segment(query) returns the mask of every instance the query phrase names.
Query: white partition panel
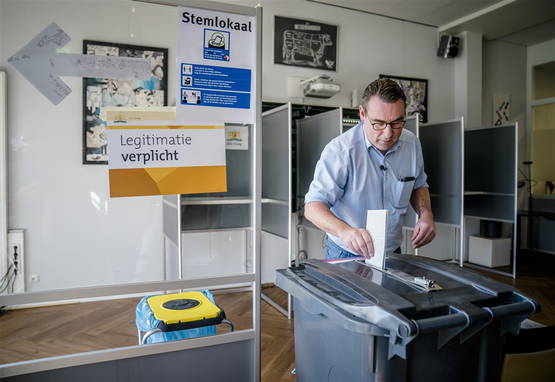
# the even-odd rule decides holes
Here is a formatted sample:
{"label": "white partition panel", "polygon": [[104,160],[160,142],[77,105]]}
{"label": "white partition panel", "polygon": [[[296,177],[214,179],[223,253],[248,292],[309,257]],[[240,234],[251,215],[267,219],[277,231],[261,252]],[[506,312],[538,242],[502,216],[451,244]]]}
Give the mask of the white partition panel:
{"label": "white partition panel", "polygon": [[287,239],[290,235],[291,183],[291,104],[287,104],[265,112],[262,117],[262,199],[263,204],[262,217],[262,230],[278,235]]}
{"label": "white partition panel", "polygon": [[314,174],[315,167],[325,146],[334,138],[341,134],[342,126],[342,114],[340,109],[336,109],[321,113],[302,119],[297,120],[298,154],[298,196],[303,197],[307,193]]}
{"label": "white partition panel", "polygon": [[[262,195],[261,226],[262,230],[261,239],[261,275],[263,283],[273,283],[275,279],[275,270],[289,266],[291,259],[291,247],[292,227],[291,222],[292,200],[292,148],[291,144],[292,126],[292,105],[289,103],[267,111],[262,114]],[[290,319],[292,309],[290,296],[288,296],[286,306],[281,306],[266,294],[262,293],[261,297]]]}

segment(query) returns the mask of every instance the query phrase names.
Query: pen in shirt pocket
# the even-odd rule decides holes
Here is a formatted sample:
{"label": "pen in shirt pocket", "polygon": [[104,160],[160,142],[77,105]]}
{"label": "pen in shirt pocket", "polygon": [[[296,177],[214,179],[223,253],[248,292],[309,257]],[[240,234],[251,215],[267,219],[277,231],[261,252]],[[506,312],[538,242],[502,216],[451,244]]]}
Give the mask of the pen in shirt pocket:
{"label": "pen in shirt pocket", "polygon": [[413,181],[417,178],[410,176],[408,177],[404,177],[399,180],[402,182],[408,182]]}

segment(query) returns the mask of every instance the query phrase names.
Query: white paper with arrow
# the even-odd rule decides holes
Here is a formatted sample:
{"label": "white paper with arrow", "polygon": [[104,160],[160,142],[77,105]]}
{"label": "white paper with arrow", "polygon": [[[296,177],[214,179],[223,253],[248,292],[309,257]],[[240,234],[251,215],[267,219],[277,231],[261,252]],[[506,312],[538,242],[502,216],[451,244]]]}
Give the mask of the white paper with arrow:
{"label": "white paper with arrow", "polygon": [[57,53],[57,49],[63,48],[71,39],[56,23],[52,23],[19,51],[8,59],[9,63],[15,67],[27,80],[55,105],[59,104],[65,97],[71,93],[71,89],[59,76],[93,77],[119,79],[133,79],[137,80],[150,78],[151,74],[150,64],[147,59],[113,56],[100,56],[79,54]]}

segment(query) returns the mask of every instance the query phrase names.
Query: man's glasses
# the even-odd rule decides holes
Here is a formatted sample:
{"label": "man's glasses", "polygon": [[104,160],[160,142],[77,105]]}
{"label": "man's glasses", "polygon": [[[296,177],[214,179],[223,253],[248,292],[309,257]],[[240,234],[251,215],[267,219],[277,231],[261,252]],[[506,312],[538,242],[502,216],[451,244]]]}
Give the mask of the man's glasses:
{"label": "man's glasses", "polygon": [[373,121],[368,119],[368,121],[372,126],[373,129],[379,131],[383,130],[389,125],[392,129],[396,130],[401,129],[404,127],[406,121],[403,119],[390,122],[378,121]]}

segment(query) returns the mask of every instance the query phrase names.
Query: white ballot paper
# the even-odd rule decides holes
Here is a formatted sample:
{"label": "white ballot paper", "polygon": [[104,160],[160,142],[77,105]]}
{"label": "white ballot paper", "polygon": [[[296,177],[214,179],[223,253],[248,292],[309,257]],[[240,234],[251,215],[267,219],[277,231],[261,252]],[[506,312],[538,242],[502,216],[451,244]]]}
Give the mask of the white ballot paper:
{"label": "white ballot paper", "polygon": [[365,260],[367,264],[383,269],[385,264],[385,248],[387,220],[387,210],[368,210],[367,215],[367,221],[366,228],[372,237],[374,249],[374,256]]}

